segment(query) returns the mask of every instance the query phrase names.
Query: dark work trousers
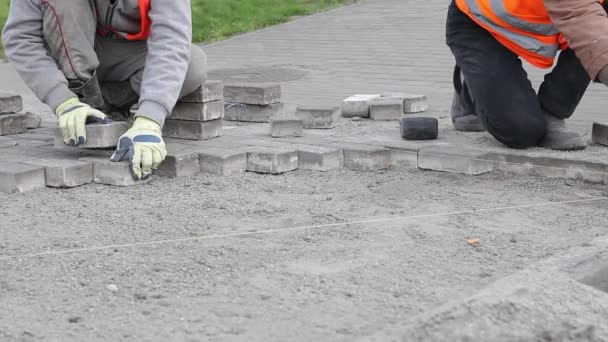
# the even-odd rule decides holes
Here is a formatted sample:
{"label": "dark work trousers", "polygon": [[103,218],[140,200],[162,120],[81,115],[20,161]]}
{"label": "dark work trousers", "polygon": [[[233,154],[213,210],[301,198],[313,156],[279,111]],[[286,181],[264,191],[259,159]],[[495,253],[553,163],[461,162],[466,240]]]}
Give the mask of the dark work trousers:
{"label": "dark work trousers", "polygon": [[511,148],[526,148],[538,145],[544,136],[546,129],[546,121],[543,112],[565,119],[572,115],[590,83],[590,79],[579,60],[572,50],[568,49],[561,52],[556,65],[552,71],[546,75],[537,95],[531,83],[519,57],[501,44],[487,31],[472,20],[457,7],[453,0],[449,7],[446,28],[447,43],[455,57],[457,66],[461,69],[464,79],[464,86],[467,91],[460,91],[461,102],[468,103],[480,119],[487,131],[499,141]]}

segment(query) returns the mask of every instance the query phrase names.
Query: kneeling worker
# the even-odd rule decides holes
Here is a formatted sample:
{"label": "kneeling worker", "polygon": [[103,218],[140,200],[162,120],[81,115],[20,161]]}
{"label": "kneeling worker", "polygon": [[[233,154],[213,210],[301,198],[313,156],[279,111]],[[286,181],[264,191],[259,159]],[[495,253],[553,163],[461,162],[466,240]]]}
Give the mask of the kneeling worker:
{"label": "kneeling worker", "polygon": [[195,91],[206,78],[206,56],[199,47],[192,45],[192,25],[190,0],[12,0],[8,18],[2,37],[8,59],[14,64],[20,75],[41,101],[50,106],[55,112],[66,144],[76,146],[86,142],[85,123],[90,122],[110,122],[110,118],[103,113],[124,113],[129,120],[131,106],[139,104],[132,126],[120,139],[112,160],[118,161],[129,157],[135,178],[147,178],[165,158],[167,153],[162,137],[162,126],[179,98]]}
{"label": "kneeling worker", "polygon": [[[452,107],[452,118],[456,129],[465,131],[486,130],[498,140],[510,148],[524,148],[540,146],[558,150],[574,150],[586,148],[586,142],[579,134],[568,129],[565,122],[573,113],[581,100],[591,80],[597,80],[608,85],[608,20],[602,4],[596,0],[453,0],[448,11],[446,36],[448,45],[455,57],[457,66],[453,76],[456,90]],[[533,88],[522,65],[521,58],[539,68],[551,68],[554,64],[554,59],[560,50],[559,58],[554,68],[545,78],[537,94]]]}

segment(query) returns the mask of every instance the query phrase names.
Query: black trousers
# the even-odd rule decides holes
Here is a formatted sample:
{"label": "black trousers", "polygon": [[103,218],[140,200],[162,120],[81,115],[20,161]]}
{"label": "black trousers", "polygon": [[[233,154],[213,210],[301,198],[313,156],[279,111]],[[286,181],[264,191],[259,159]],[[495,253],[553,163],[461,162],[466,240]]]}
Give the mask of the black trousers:
{"label": "black trousers", "polygon": [[505,145],[512,148],[524,148],[536,146],[545,135],[546,121],[543,112],[565,119],[570,117],[578,105],[590,83],[590,79],[579,60],[571,49],[563,50],[554,69],[546,75],[537,95],[531,83],[519,57],[501,44],[488,32],[473,21],[456,6],[453,0],[449,7],[446,28],[447,43],[455,57],[457,66],[462,70],[466,91],[461,91],[461,101],[469,103],[489,133]]}

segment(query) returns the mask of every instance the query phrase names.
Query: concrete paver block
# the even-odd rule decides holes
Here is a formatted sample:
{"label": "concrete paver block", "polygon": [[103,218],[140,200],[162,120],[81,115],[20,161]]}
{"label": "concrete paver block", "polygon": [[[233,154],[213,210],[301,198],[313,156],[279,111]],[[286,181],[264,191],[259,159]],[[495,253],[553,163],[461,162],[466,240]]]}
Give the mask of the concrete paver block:
{"label": "concrete paver block", "polygon": [[192,121],[170,120],[166,120],[163,130],[163,136],[171,138],[194,140],[205,140],[221,137],[223,124],[221,119],[202,122]]}
{"label": "concrete paver block", "polygon": [[224,114],[224,102],[220,100],[221,101],[215,101],[203,103],[192,103],[178,102],[169,117],[169,119],[174,120],[203,121],[209,121],[223,118]]}
{"label": "concrete paver block", "polygon": [[338,169],[341,167],[342,161],[342,149],[333,147],[295,145],[294,147],[298,152],[298,158],[299,168],[308,170],[323,171],[323,172]]}
{"label": "concrete paver block", "polygon": [[406,94],[404,101],[404,113],[408,114],[424,112],[428,110],[429,106],[427,96],[423,95]]}
{"label": "concrete paver block", "polygon": [[199,154],[192,151],[179,151],[181,152],[169,153],[166,158],[155,172],[158,175],[164,177],[188,177],[200,173]]}
{"label": "concrete paver block", "polygon": [[593,142],[596,143],[608,146],[608,123],[597,123],[597,122],[593,124],[592,137]]}
{"label": "concrete paver block", "polygon": [[230,175],[242,173],[247,170],[247,151],[244,149],[232,149],[210,148],[206,148],[199,153],[200,164],[200,168],[203,173],[218,175]]}
{"label": "concrete paver block", "polygon": [[442,148],[424,148],[419,150],[418,155],[418,168],[425,170],[430,170],[463,174],[470,175],[479,175],[491,172],[495,170],[495,158],[489,153],[484,151],[453,147],[446,147]]}
{"label": "concrete paver block", "polygon": [[247,171],[259,173],[272,174],[280,174],[298,169],[298,152],[294,150],[288,150],[268,148],[259,147],[247,153]]}
{"label": "concrete paver block", "polygon": [[78,159],[81,161],[93,163],[93,180],[95,183],[122,187],[131,186],[147,183],[151,179],[137,181],[133,178],[131,168],[128,161],[116,162],[112,162],[106,157],[85,157]]}
{"label": "concrete paver block", "polygon": [[44,167],[17,163],[6,163],[4,164],[0,164],[0,192],[9,193],[20,193],[43,188],[46,186],[45,177],[45,171]]}
{"label": "concrete paver block", "polygon": [[[107,124],[90,124],[86,125],[87,140],[85,144],[81,144],[76,148],[112,148],[116,147],[120,137],[132,126],[127,122],[121,121],[117,121]],[[61,148],[66,146],[63,140],[63,136],[60,129],[57,127],[55,135],[55,148]]]}
{"label": "concrete paver block", "polygon": [[439,124],[437,118],[419,117],[405,117],[400,120],[400,132],[403,139],[410,140],[432,140],[437,139],[439,130]]}
{"label": "concrete paver block", "polygon": [[223,96],[224,86],[222,81],[212,80],[208,80],[204,82],[203,86],[198,88],[196,91],[191,94],[187,95],[179,100],[179,102],[192,103],[203,103],[215,101],[219,101],[223,100]]}
{"label": "concrete paver block", "polygon": [[370,101],[382,97],[378,94],[376,95],[355,95],[347,98],[342,102],[342,106],[341,110],[342,114],[342,117],[349,118],[357,117],[366,118],[370,117]]}
{"label": "concrete paver block", "polygon": [[226,84],[224,87],[224,97],[226,102],[246,104],[257,105],[267,105],[280,102],[281,100],[281,84],[269,84],[241,83],[236,84]]}
{"label": "concrete paver block", "polygon": [[26,112],[25,114],[26,118],[26,125],[28,129],[36,129],[40,127],[42,122],[42,118],[38,115],[30,112]]}
{"label": "concrete paver block", "polygon": [[66,188],[70,188],[90,183],[93,181],[93,164],[89,162],[66,159],[34,159],[26,162],[29,165],[41,166],[45,168],[46,185],[49,187]]}
{"label": "concrete paver block", "polygon": [[18,134],[27,132],[27,118],[25,114],[7,114],[3,115],[0,115],[0,136]]}
{"label": "concrete paver block", "polygon": [[369,101],[370,109],[370,117],[372,120],[383,121],[395,120],[399,120],[403,114],[403,101],[401,98],[393,97],[384,97],[376,99]]}
{"label": "concrete paver block", "polygon": [[301,120],[293,119],[271,119],[270,124],[270,135],[275,138],[290,137],[303,137],[303,123]]}
{"label": "concrete paver block", "polygon": [[15,93],[11,92],[0,91],[0,114],[9,114],[16,113],[20,112],[23,108],[23,101],[21,96]]}
{"label": "concrete paver block", "polygon": [[255,122],[262,123],[269,122],[271,117],[283,115],[284,105],[281,103],[276,103],[268,105],[258,105],[234,103],[225,103],[225,115],[224,119],[228,121]]}
{"label": "concrete paver block", "polygon": [[341,107],[318,107],[301,105],[297,107],[295,115],[299,119],[303,121],[304,128],[309,129],[325,129],[334,128],[337,124],[340,118]]}
{"label": "concrete paver block", "polygon": [[343,164],[345,168],[353,170],[366,171],[380,170],[390,168],[393,164],[391,151],[387,149],[366,146],[364,145],[359,146],[351,145],[342,145],[343,157]]}

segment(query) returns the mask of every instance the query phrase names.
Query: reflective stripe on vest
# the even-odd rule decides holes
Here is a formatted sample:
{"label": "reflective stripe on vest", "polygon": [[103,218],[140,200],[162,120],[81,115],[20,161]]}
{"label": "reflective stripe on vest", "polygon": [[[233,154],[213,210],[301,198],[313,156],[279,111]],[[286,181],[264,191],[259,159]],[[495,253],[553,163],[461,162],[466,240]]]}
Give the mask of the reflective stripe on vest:
{"label": "reflective stripe on vest", "polygon": [[[543,68],[548,68],[552,66],[556,55],[563,45],[561,41],[561,36],[552,24],[548,15],[545,10],[543,0],[529,0],[525,1],[505,0],[456,0],[458,7],[472,19],[495,36],[498,41],[522,58],[534,65]],[[534,21],[517,16],[506,9],[505,1],[515,1],[515,3],[527,2],[527,6],[532,4],[537,13]]]}
{"label": "reflective stripe on vest", "polygon": [[[136,40],[145,40],[150,36],[151,21],[149,17],[149,12],[151,8],[151,0],[139,0],[139,8],[141,20],[141,25],[140,23],[141,30],[139,33],[133,34],[129,34],[118,31],[110,27],[106,26],[101,27],[97,30],[100,35],[105,36],[111,33],[123,38],[123,39],[135,41]],[[99,19],[100,17],[99,12],[97,14]]]}

